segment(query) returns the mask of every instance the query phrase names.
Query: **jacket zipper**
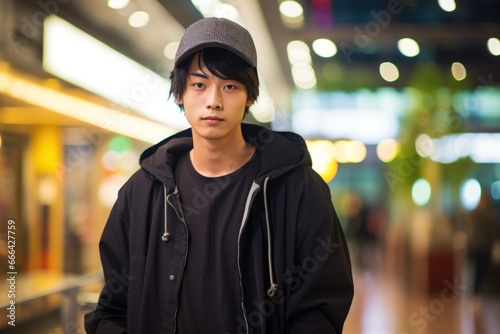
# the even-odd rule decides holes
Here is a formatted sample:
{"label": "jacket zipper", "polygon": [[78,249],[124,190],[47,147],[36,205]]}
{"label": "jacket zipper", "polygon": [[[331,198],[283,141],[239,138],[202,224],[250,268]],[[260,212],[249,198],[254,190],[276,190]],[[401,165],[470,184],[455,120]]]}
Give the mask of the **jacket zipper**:
{"label": "jacket zipper", "polygon": [[261,187],[254,181],[249,192],[245,205],[245,208],[238,236],[238,265],[239,281],[241,293],[241,304],[245,325],[246,333],[249,333],[249,330],[247,314],[244,302],[244,293],[243,289],[242,276],[240,264],[240,251],[241,247],[240,246],[241,236],[244,228],[248,220],[249,211],[253,200],[253,196]]}
{"label": "jacket zipper", "polygon": [[[181,222],[183,223],[184,231],[185,229],[186,241],[186,249],[184,259],[184,265],[179,278],[179,284],[182,284],[182,280],[184,272],[184,269],[187,262],[187,258],[189,249],[189,245],[188,230],[187,225],[184,218],[184,213],[183,215],[182,209],[179,204],[179,213],[176,209],[173,204],[169,201],[167,201],[169,205],[173,208]],[[177,322],[178,304],[178,292],[177,294],[177,299],[173,322],[174,322],[174,328],[173,333],[176,333]],[[177,188],[176,188],[173,194],[174,194],[177,202],[178,203],[180,202],[178,196],[178,192]]]}

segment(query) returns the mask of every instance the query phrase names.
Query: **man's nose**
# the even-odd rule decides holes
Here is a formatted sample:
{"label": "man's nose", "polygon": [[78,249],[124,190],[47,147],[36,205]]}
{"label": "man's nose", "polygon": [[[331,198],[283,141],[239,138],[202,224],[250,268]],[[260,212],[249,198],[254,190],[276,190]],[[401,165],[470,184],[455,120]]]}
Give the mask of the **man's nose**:
{"label": "man's nose", "polygon": [[217,110],[222,109],[222,102],[221,95],[218,88],[216,87],[212,87],[209,93],[207,104],[207,108]]}

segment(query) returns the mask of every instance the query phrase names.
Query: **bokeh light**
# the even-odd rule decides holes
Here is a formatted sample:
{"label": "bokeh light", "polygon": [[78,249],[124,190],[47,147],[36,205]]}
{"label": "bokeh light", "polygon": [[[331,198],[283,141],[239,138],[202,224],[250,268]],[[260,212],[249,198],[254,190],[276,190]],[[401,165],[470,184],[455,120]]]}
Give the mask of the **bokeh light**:
{"label": "bokeh light", "polygon": [[431,197],[431,187],[428,181],[422,178],[415,181],[415,182],[412,187],[412,198],[414,203],[419,206],[423,206],[427,204],[429,201]]}
{"label": "bokeh light", "polygon": [[476,208],[479,203],[481,195],[481,187],[479,183],[476,179],[467,179],[462,185],[460,191],[460,198],[462,206],[467,210],[471,211]]}
{"label": "bokeh light", "polygon": [[400,151],[400,144],[397,140],[390,138],[383,140],[379,142],[376,148],[377,155],[380,160],[384,162],[389,162],[395,159],[398,154]]}

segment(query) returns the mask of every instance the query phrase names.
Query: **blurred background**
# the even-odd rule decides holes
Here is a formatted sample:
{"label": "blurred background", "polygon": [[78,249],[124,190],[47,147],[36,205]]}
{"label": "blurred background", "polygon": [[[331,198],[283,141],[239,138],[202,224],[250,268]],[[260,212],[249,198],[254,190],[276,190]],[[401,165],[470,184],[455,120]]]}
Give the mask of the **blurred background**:
{"label": "blurred background", "polygon": [[355,281],[355,295],[344,333],[500,333],[500,2],[495,0],[295,0],[0,0],[0,261],[1,265],[0,330],[4,333],[83,333],[82,314],[95,306],[102,279],[98,250],[98,241],[118,189],[138,167],[138,157],[145,148],[188,126],[173,100],[168,100],[169,76],[178,42],[187,26],[202,17],[223,16],[241,23],[252,33],[257,47],[262,94],[246,121],[282,131],[295,131],[306,138],[313,160],[313,167],[329,183],[334,203],[350,245]]}

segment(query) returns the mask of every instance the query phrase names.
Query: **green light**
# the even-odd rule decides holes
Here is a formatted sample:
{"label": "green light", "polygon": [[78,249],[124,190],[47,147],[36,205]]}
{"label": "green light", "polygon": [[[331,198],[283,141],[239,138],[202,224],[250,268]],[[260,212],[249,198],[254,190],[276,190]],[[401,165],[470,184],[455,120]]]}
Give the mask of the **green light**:
{"label": "green light", "polygon": [[126,137],[122,136],[114,136],[109,140],[108,145],[108,150],[113,151],[119,153],[123,153],[131,150],[132,146],[132,144],[130,140]]}

